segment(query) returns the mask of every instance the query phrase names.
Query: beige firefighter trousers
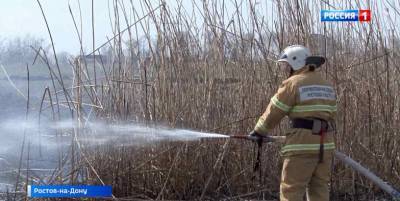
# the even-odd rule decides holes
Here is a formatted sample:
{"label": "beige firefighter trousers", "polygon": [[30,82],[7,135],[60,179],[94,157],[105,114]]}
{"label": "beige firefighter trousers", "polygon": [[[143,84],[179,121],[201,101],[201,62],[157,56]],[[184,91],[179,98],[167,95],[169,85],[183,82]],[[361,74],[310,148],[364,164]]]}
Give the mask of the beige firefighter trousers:
{"label": "beige firefighter trousers", "polygon": [[280,201],[303,201],[304,194],[306,193],[308,201],[329,201],[329,187],[330,175],[332,156],[332,152],[328,151],[324,151],[324,159],[322,163],[319,163],[319,159],[318,154],[305,154],[289,156],[285,157],[282,170],[280,189]]}

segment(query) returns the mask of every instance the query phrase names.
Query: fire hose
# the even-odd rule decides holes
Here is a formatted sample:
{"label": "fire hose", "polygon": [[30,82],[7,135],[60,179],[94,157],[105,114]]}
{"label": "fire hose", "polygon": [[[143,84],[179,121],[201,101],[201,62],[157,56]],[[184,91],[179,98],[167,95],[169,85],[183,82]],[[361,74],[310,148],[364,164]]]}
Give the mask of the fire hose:
{"label": "fire hose", "polygon": [[[391,185],[384,181],[359,163],[355,161],[354,160],[343,153],[335,150],[334,152],[334,156],[345,164],[349,166],[354,170],[361,174],[367,178],[384,191],[388,193],[394,198],[400,200],[400,192],[391,186]],[[231,135],[230,138],[242,139],[264,143],[273,142],[284,142],[285,140],[285,136],[263,136],[261,140],[260,140],[256,137],[249,136],[245,135]]]}

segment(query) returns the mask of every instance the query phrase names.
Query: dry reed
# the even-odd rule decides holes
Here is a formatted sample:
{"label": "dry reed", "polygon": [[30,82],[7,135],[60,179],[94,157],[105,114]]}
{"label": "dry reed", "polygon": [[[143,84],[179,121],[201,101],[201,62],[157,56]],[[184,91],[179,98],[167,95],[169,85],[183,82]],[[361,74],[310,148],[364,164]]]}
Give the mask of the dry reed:
{"label": "dry reed", "polygon": [[[289,44],[302,44],[310,47],[314,53],[326,56],[328,61],[321,70],[325,77],[333,82],[338,98],[338,112],[336,138],[337,148],[359,161],[383,178],[396,186],[400,186],[399,124],[400,120],[399,89],[399,27],[395,20],[400,16],[400,4],[395,1],[368,1],[363,4],[349,0],[338,2],[323,1],[319,2],[301,0],[271,1],[266,13],[261,14],[256,2],[240,0],[224,1],[192,1],[189,7],[182,1],[176,1],[172,7],[164,1],[140,1],[140,9],[131,1],[113,0],[110,17],[115,35],[97,49],[93,44],[93,63],[88,63],[81,40],[82,30],[78,28],[71,6],[70,11],[81,45],[81,55],[72,63],[75,75],[72,88],[65,87],[57,62],[58,76],[49,65],[50,74],[64,94],[64,101],[57,96],[56,87],[46,89],[44,95],[51,97],[49,91],[56,96],[56,104],[66,101],[73,117],[82,123],[92,112],[98,119],[111,123],[131,121],[150,125],[161,123],[173,128],[185,128],[229,134],[246,133],[251,130],[258,115],[262,112],[284,76],[274,61],[277,53]],[[206,140],[195,142],[160,142],[145,146],[127,146],[117,147],[110,144],[93,148],[80,147],[79,136],[84,134],[79,126],[73,132],[74,137],[68,155],[71,172],[57,174],[62,178],[53,182],[79,182],[93,184],[103,183],[112,185],[114,195],[121,199],[277,199],[280,169],[279,145],[265,145],[260,179],[252,170],[254,159],[253,143],[232,140],[227,147],[225,140]],[[331,186],[333,200],[371,200],[379,196],[388,197],[361,176],[335,161]],[[370,8],[373,12],[372,23],[320,23],[319,10],[345,8]],[[285,120],[274,134],[281,135],[287,126]],[[82,108],[84,103],[92,106],[89,113]],[[46,61],[46,54],[38,50],[39,58]],[[393,12],[385,17],[383,12],[386,8]],[[93,41],[95,31],[94,18],[92,13]],[[60,166],[68,164],[60,158]],[[119,29],[125,22],[127,29]],[[139,33],[145,33],[141,40]]]}

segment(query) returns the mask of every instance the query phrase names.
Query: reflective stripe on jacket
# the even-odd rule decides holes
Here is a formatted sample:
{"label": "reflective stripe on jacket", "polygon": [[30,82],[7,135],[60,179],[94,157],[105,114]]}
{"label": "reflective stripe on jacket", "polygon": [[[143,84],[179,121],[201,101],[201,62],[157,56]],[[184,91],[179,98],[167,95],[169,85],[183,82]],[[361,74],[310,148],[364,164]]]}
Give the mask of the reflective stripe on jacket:
{"label": "reflective stripe on jacket", "polygon": [[[306,68],[296,72],[293,76],[282,82],[276,94],[271,99],[265,111],[258,121],[254,130],[261,134],[271,133],[272,129],[281,121],[284,116],[288,116],[290,119],[297,118],[319,118],[333,123],[337,112],[336,103],[336,97],[334,89],[331,84],[322,77],[319,72],[310,71]],[[285,155],[289,155],[301,153],[318,153],[319,149],[319,135],[315,135],[311,134],[311,130],[305,129],[297,129],[291,128],[286,134],[286,141],[281,151]],[[333,150],[335,147],[332,136],[329,132],[325,137],[324,150]]]}

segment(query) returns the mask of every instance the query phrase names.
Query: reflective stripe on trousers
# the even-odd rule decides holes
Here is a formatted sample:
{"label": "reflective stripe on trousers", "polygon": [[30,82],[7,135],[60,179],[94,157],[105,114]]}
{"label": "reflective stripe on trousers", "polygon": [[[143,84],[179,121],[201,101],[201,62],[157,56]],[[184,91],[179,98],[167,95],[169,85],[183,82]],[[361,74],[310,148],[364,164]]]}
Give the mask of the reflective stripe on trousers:
{"label": "reflective stripe on trousers", "polygon": [[[314,150],[316,151],[320,149],[320,144],[290,144],[282,147],[281,152],[284,153],[292,151],[314,151]],[[332,141],[332,143],[324,143],[324,150],[330,150],[335,149],[335,145]]]}

